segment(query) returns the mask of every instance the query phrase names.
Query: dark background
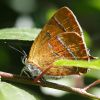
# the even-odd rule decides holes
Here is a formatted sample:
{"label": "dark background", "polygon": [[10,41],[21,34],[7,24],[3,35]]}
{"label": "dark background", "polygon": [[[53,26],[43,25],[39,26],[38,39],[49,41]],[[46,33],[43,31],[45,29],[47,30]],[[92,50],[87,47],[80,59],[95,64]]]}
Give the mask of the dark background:
{"label": "dark background", "polygon": [[[100,0],[0,0],[0,29],[6,28],[10,28],[14,27],[23,28],[28,27],[26,28],[31,28],[35,27],[42,28],[55,11],[61,7],[66,6],[70,8],[73,11],[77,18],[85,33],[86,42],[91,54],[94,56],[100,57]],[[21,61],[21,57],[22,55],[17,52],[13,50],[8,46],[4,44],[0,44],[0,70],[18,74],[21,70],[23,65]],[[89,100],[82,97],[71,94],[64,95],[63,97],[56,98],[56,97],[44,95],[42,92],[41,93],[38,87],[35,87],[34,91],[35,91],[40,95],[42,96],[43,100],[47,98],[48,96],[48,100],[63,100],[68,99],[72,100],[75,99],[80,100],[78,99],[85,100]],[[85,79],[85,83],[87,84],[97,79],[97,77],[91,77],[87,76]],[[28,44],[30,45],[22,46],[24,45],[18,46],[23,49],[28,53],[31,45],[31,43]],[[19,22],[19,25],[18,22],[19,20],[23,22]],[[25,22],[30,23],[28,24],[25,23]],[[17,46],[15,45],[15,47],[19,47]],[[26,24],[24,25],[23,23],[24,23]],[[98,76],[100,76],[99,73]],[[13,42],[12,44],[14,44]]]}

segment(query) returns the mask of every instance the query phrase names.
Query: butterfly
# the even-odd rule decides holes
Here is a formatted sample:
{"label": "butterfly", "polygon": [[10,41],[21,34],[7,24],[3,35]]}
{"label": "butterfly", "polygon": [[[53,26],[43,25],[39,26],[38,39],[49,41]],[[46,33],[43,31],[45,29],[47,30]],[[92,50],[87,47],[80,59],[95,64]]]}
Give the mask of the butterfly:
{"label": "butterfly", "polygon": [[24,72],[29,73],[32,77],[36,77],[34,81],[38,81],[41,77],[49,76],[53,76],[55,77],[60,76],[64,76],[76,74],[84,73],[88,72],[86,68],[78,68],[77,66],[67,67],[54,66],[53,63],[55,61],[59,59],[63,59],[80,60],[90,60],[91,58],[91,57],[87,48],[84,40],[83,31],[76,18],[72,11],[67,7],[63,7],[59,9],[48,22],[43,28],[37,37],[32,45],[30,50],[29,55],[25,60],[25,65],[27,65],[23,68]]}

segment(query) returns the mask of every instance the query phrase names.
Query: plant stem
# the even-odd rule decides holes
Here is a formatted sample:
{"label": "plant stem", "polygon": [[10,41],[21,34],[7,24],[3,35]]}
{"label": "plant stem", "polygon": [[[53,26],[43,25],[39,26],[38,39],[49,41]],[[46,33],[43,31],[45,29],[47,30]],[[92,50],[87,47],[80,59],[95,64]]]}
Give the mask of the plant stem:
{"label": "plant stem", "polygon": [[96,80],[96,81],[85,87],[84,90],[86,91],[92,87],[98,84],[100,84],[100,80]]}
{"label": "plant stem", "polygon": [[100,97],[94,95],[87,92],[86,93],[87,88],[86,91],[83,87],[83,89],[71,87],[70,86],[66,86],[59,84],[54,83],[46,81],[41,81],[35,82],[31,79],[28,78],[28,77],[16,75],[9,73],[4,72],[0,72],[1,79],[5,81],[9,81],[16,82],[24,84],[33,85],[41,86],[51,88],[61,90],[74,93],[74,94],[78,94],[84,96],[85,97],[92,98],[100,100]]}

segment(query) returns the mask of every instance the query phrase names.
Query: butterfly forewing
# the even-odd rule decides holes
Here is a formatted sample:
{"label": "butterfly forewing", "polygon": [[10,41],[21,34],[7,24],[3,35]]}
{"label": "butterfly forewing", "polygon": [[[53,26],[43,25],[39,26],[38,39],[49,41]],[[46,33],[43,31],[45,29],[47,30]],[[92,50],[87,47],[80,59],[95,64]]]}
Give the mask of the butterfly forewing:
{"label": "butterfly forewing", "polygon": [[[44,27],[34,42],[31,48],[28,59],[28,63],[31,63],[33,65],[37,65],[38,68],[43,71],[44,70],[49,66],[52,66],[53,62],[58,59],[64,58],[69,59],[76,59],[74,60],[80,59],[84,59],[86,57],[88,61],[89,57],[88,58],[89,54],[88,54],[86,46],[84,42],[83,34],[82,30],[73,13],[73,12],[66,7],[62,7],[64,8],[59,9],[49,21]],[[77,70],[76,66],[75,68],[71,67],[72,68],[62,67],[53,66],[46,74],[49,75],[56,76],[60,76],[72,74],[77,74],[86,72],[86,69]]]}

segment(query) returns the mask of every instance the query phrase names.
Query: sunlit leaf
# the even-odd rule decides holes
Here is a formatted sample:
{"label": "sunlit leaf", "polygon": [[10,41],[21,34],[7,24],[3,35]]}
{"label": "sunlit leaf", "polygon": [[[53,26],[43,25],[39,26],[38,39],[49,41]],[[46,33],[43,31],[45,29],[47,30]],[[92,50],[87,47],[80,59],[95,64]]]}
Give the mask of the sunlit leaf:
{"label": "sunlit leaf", "polygon": [[22,29],[12,28],[8,28],[6,29],[1,29],[0,32],[0,39],[5,40],[20,40],[29,41],[33,41],[39,33],[40,31],[41,30],[37,28],[29,29]]}
{"label": "sunlit leaf", "polygon": [[62,66],[70,67],[75,66],[83,68],[88,68],[95,69],[99,69],[100,71],[100,59],[96,60],[89,61],[75,60],[61,59],[54,62],[55,67],[56,66],[60,66],[64,67]]}
{"label": "sunlit leaf", "polygon": [[0,100],[36,100],[35,95],[34,97],[34,93],[32,94],[31,94],[24,90],[15,86],[5,82],[0,82]]}

